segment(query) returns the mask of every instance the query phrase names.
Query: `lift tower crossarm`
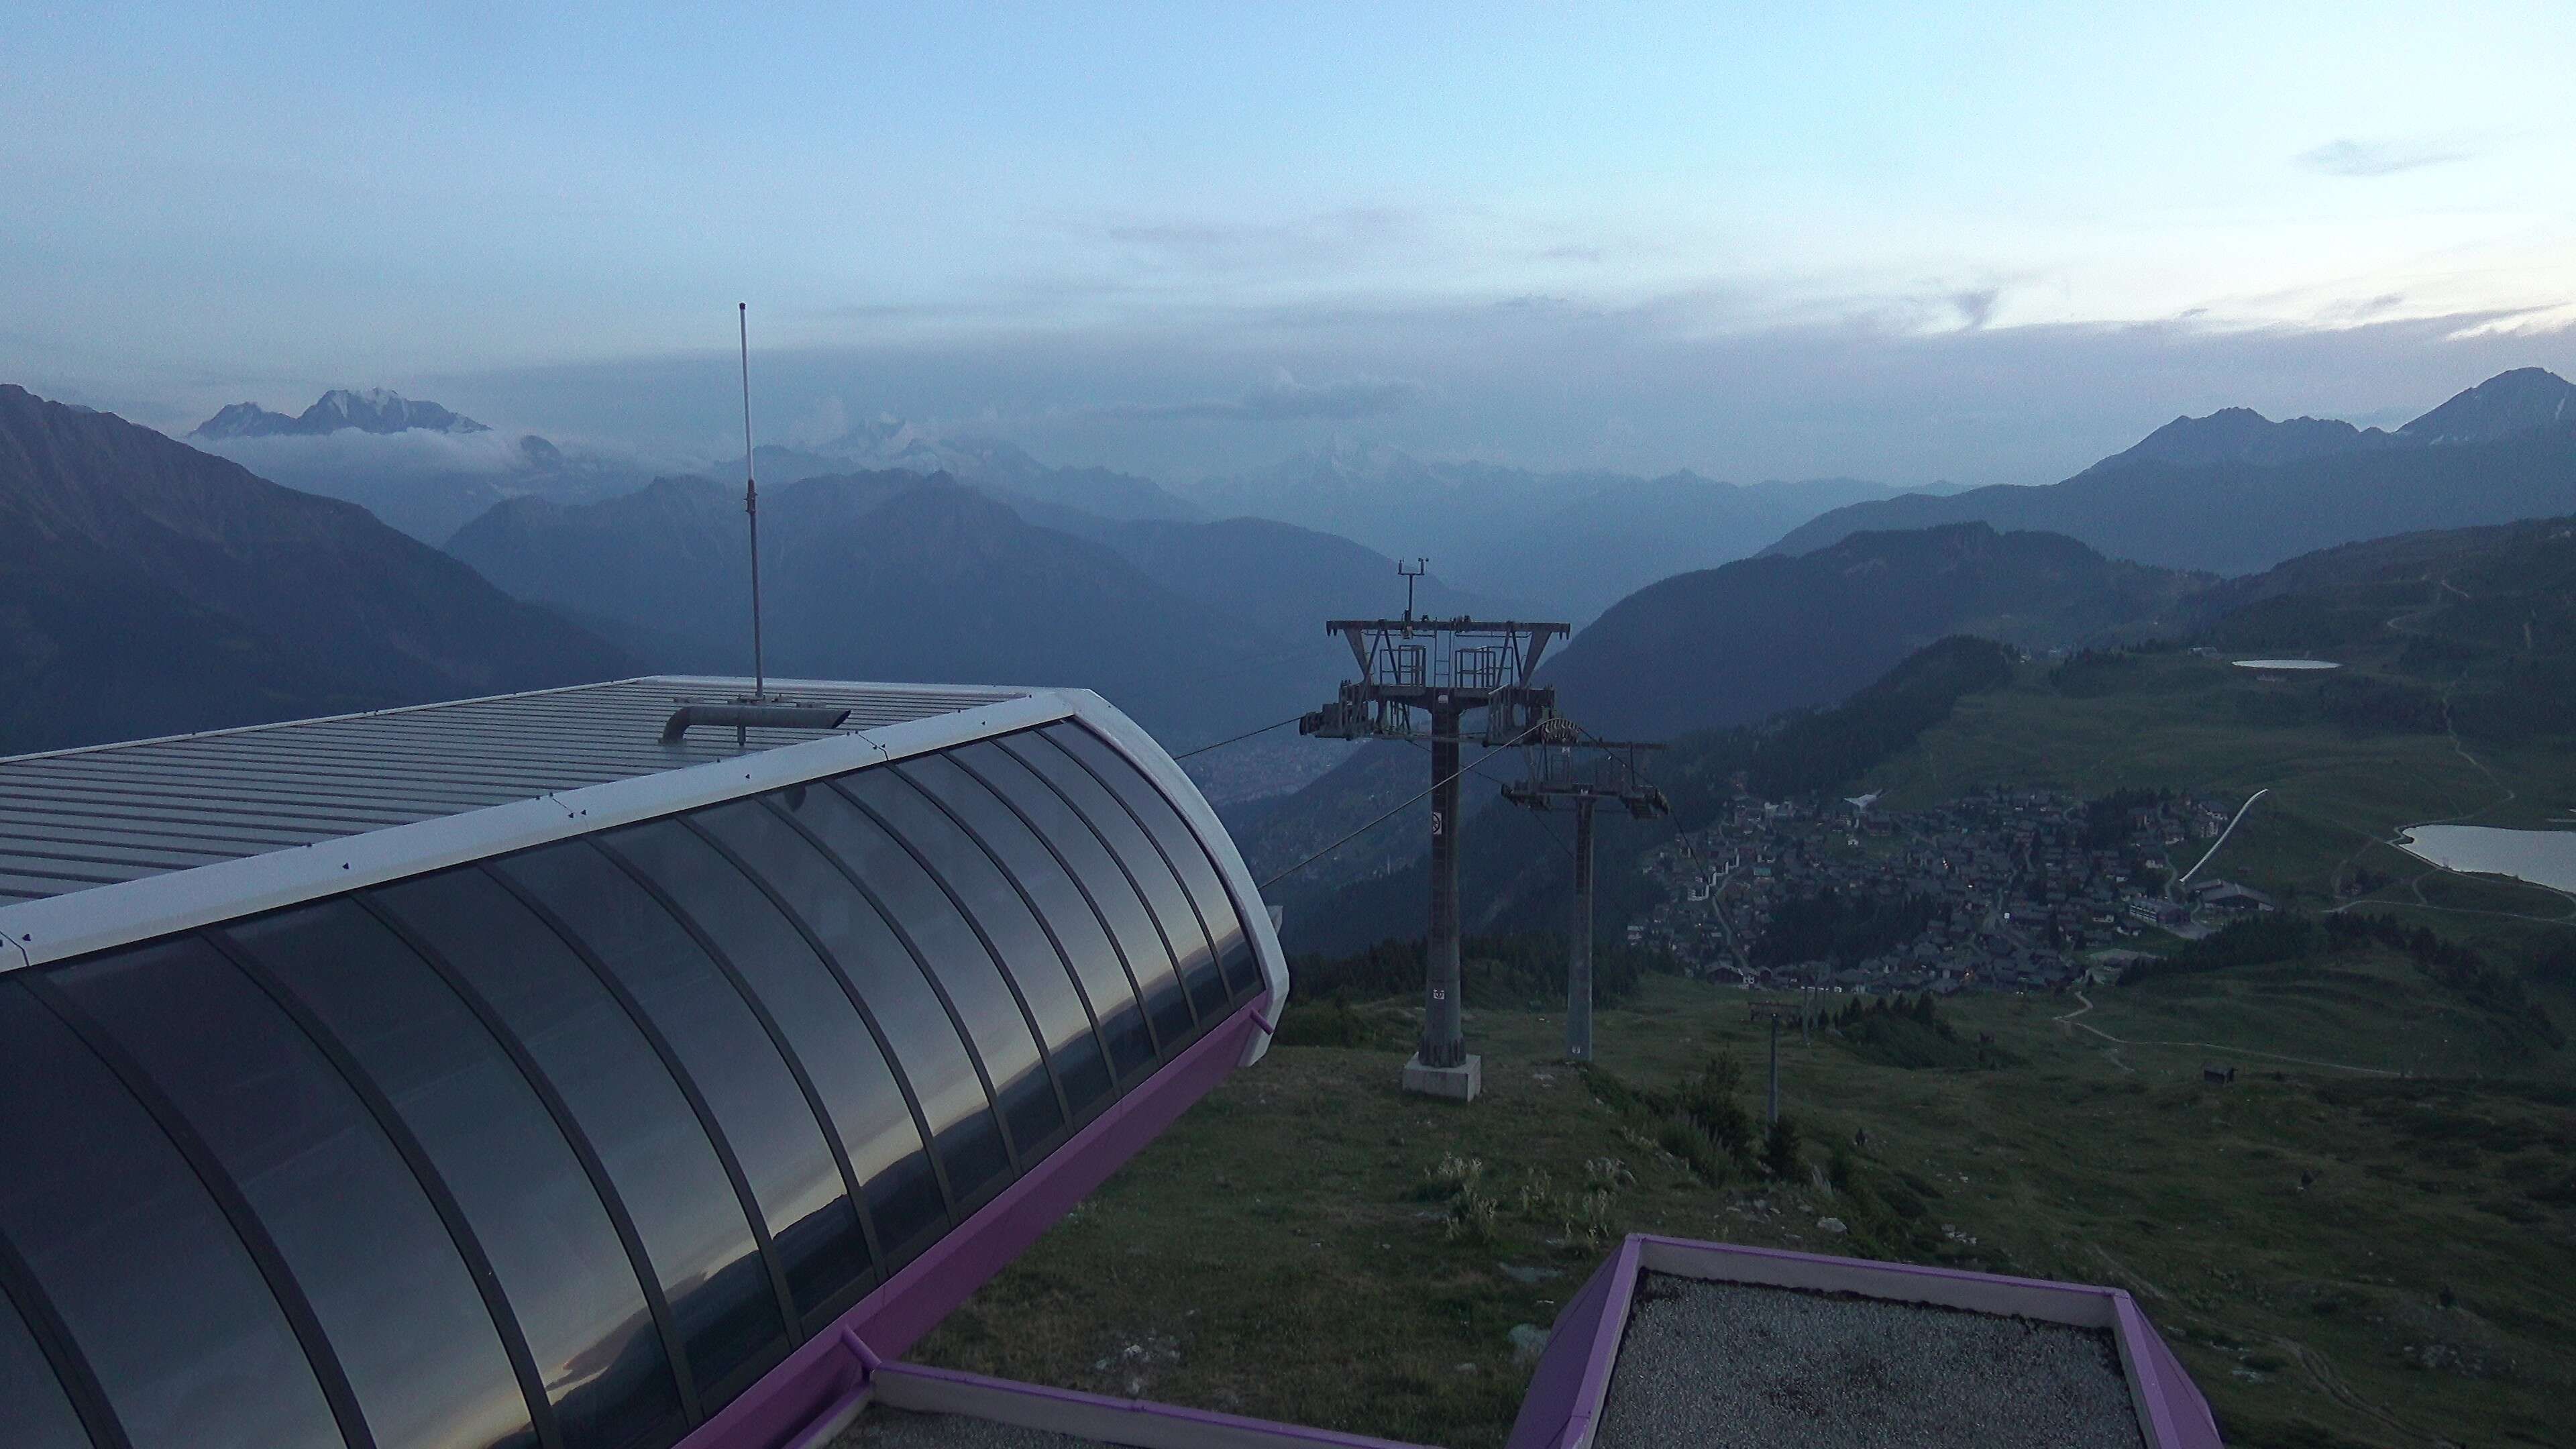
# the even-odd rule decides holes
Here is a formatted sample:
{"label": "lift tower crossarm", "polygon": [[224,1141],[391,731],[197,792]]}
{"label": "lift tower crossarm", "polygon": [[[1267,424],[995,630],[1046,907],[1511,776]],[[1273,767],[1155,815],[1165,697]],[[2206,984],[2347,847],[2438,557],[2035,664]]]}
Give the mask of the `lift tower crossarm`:
{"label": "lift tower crossarm", "polygon": [[1459,716],[1485,710],[1483,741],[1491,748],[1519,739],[1553,713],[1554,690],[1532,682],[1550,643],[1571,633],[1564,622],[1488,621],[1459,617],[1448,619],[1333,620],[1325,628],[1347,641],[1359,676],[1342,684],[1334,701],[1301,719],[1300,733],[1333,739],[1412,738],[1412,709],[1431,714],[1434,738],[1454,734]]}

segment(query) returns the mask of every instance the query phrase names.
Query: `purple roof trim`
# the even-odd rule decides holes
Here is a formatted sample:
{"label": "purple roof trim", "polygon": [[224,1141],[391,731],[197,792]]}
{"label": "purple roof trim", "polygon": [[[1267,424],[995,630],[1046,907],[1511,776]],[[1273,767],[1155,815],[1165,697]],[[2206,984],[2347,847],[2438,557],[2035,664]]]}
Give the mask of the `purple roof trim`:
{"label": "purple roof trim", "polygon": [[1603,1309],[1588,1339],[1576,1389],[1560,1434],[1554,1442],[1562,1444],[1587,1440],[1605,1396],[1624,1330],[1634,1284],[1637,1278],[1644,1240],[1641,1235],[1629,1235],[1604,1269],[1611,1275],[1605,1291]]}
{"label": "purple roof trim", "polygon": [[2120,1294],[2121,1290],[2100,1286],[1978,1272],[1882,1260],[1862,1259],[1742,1245],[1699,1241],[1659,1235],[1637,1234],[1631,1239],[1642,1244],[1660,1244],[1698,1250],[1714,1250],[1733,1256],[1840,1267],[1856,1267],[1891,1276],[1932,1278],[1985,1285],[2002,1284],[2071,1295],[2097,1297]]}
{"label": "purple roof trim", "polygon": [[1621,1254],[1610,1254],[1558,1314],[1506,1444],[1506,1449],[1550,1449],[1562,1442],[1582,1392],[1608,1306],[1614,1298],[1625,1304],[1619,1271]]}
{"label": "purple roof trim", "polygon": [[1256,1002],[1248,1002],[1112,1106],[808,1342],[682,1441],[678,1449],[782,1449],[834,1410],[865,1382],[869,1355],[880,1361],[897,1358],[1232,1070],[1255,1032]]}
{"label": "purple roof trim", "polygon": [[2115,1290],[2122,1339],[2145,1350],[2133,1359],[2140,1395],[2159,1441],[2170,1449],[2222,1449],[2222,1441],[2205,1398],[2128,1292]]}
{"label": "purple roof trim", "polygon": [[1080,1407],[1170,1421],[1176,1425],[1234,1429],[1299,1445],[1327,1446],[1331,1449],[1423,1449],[1417,1445],[1319,1428],[1267,1421],[1134,1399],[1122,1399],[957,1371],[906,1364],[890,1364],[880,1371],[878,1380],[907,1379],[923,1383],[964,1386],[1071,1407]]}

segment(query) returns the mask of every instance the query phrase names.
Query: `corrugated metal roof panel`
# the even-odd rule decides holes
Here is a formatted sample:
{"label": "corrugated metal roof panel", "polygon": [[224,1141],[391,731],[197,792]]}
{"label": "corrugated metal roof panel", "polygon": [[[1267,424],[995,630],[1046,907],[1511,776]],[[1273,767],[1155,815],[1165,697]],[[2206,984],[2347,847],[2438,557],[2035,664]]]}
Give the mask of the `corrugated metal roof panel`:
{"label": "corrugated metal roof panel", "polygon": [[[818,732],[754,729],[739,747],[732,729],[702,727],[672,746],[658,739],[665,720],[683,702],[723,702],[748,692],[748,679],[664,676],[0,759],[0,901],[36,899],[702,764],[818,738]],[[927,718],[1025,696],[1026,690],[772,680],[771,695],[852,711],[842,732]]]}

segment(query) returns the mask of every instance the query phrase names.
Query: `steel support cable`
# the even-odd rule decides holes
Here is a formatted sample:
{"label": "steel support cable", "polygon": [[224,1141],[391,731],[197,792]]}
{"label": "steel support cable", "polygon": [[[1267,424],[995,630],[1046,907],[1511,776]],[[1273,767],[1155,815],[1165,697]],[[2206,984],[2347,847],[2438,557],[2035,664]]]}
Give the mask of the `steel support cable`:
{"label": "steel support cable", "polygon": [[[1397,804],[1314,853],[1259,883],[1259,888],[1264,889],[1312,864],[1401,811],[1469,772],[1473,766],[1464,766]],[[1535,723],[1497,748],[1509,748],[1537,730],[1542,726]]]}
{"label": "steel support cable", "polygon": [[1177,691],[1202,689],[1211,682],[1223,681],[1273,669],[1280,665],[1347,653],[1339,643],[1328,643],[1323,645],[1293,648],[1271,655],[1261,656],[1210,672],[1195,673],[1185,679],[1173,679],[1165,671],[1124,681],[1100,681],[1088,686],[1105,695],[1131,700],[1168,698]]}
{"label": "steel support cable", "polygon": [[[1487,773],[1482,767],[1485,761],[1510,745],[1496,747],[1462,768],[1465,773],[1472,773],[1487,781],[1508,787],[1514,782]],[[1570,860],[1574,859],[1577,853],[1572,842],[1554,837],[1552,830],[1545,830],[1546,836],[1568,854]],[[1427,752],[1428,747],[1413,739],[1407,738],[1404,742]]]}
{"label": "steel support cable", "polygon": [[1237,743],[1300,721],[1305,716],[1301,713],[1257,728],[1231,738],[1195,748],[1172,756],[1175,761],[1183,760]]}

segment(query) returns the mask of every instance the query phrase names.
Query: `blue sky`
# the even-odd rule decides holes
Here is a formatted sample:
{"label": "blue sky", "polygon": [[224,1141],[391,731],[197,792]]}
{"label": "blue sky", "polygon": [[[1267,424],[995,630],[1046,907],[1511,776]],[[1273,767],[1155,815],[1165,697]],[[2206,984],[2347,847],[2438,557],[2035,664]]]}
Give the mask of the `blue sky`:
{"label": "blue sky", "polygon": [[718,445],[735,299],[752,302],[766,431],[805,437],[880,411],[1013,436],[1045,456],[1171,476],[1249,466],[1334,437],[1536,465],[1987,482],[2060,477],[2176,413],[2232,404],[2392,421],[2508,365],[2576,370],[2576,5],[1574,7],[1570,6],[758,7],[755,14],[567,6],[35,8],[9,3],[10,85],[0,89],[0,377],[176,430],[238,397],[294,409],[325,385],[390,385],[506,424],[655,451]]}

